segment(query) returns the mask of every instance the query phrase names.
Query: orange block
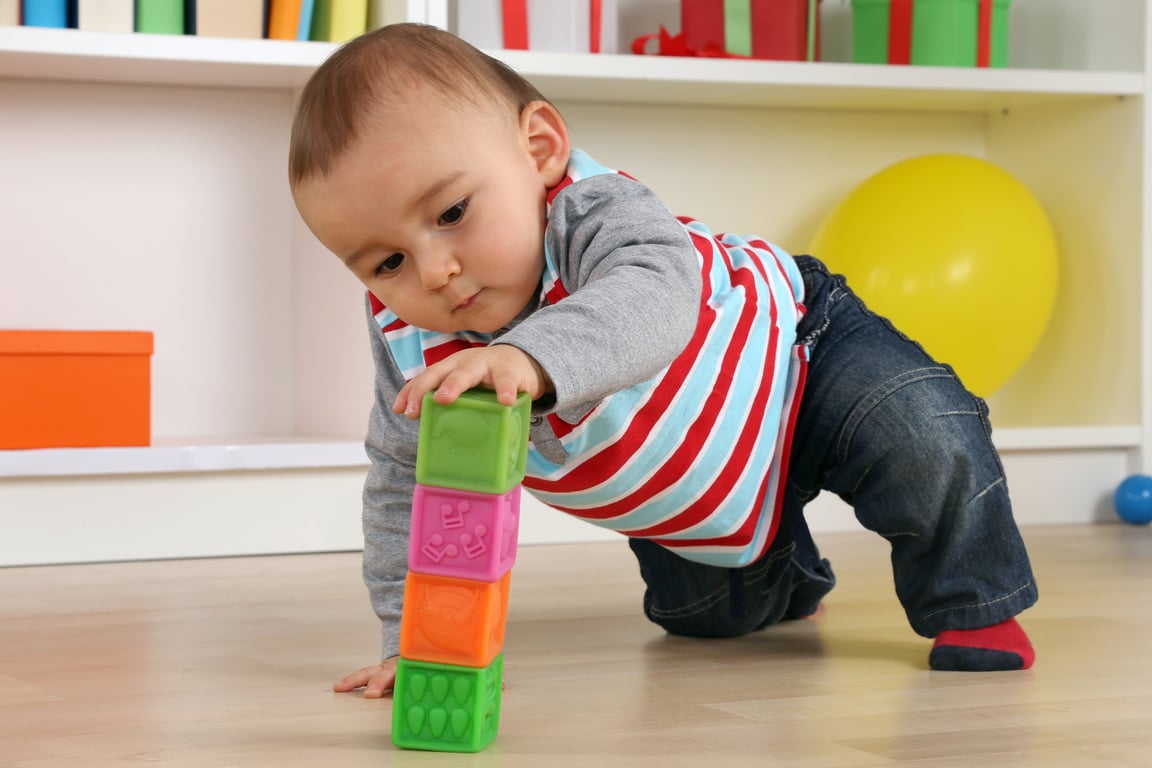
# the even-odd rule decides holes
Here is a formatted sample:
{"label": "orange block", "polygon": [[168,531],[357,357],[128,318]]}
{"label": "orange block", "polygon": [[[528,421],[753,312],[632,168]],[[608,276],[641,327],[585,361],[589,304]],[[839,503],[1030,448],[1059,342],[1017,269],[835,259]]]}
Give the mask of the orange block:
{"label": "orange block", "polygon": [[151,357],[154,336],[149,332],[85,331],[0,331],[0,449],[22,449],[64,447],[141,446],[150,444]]}
{"label": "orange block", "polygon": [[400,639],[400,657],[413,660],[472,667],[487,667],[503,648],[511,573],[507,572],[500,581],[493,583],[411,572],[407,573]]}

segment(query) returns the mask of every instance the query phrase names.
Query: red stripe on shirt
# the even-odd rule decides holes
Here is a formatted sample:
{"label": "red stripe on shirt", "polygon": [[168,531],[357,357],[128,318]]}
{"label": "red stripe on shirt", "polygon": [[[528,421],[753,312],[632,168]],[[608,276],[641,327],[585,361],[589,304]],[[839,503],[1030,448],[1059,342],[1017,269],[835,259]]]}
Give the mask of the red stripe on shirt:
{"label": "red stripe on shirt", "polygon": [[[616,517],[631,511],[674,482],[682,472],[681,467],[690,467],[706,445],[731,394],[727,388],[716,405],[700,415],[709,419],[699,427],[708,430],[701,435],[697,431],[698,418],[667,465],[675,475],[662,469],[634,493],[619,502],[591,511],[572,511],[577,515],[593,519]],[[651,527],[629,531],[628,535],[647,538],[662,536],[691,527],[707,519],[737,484],[747,467],[747,462],[731,461],[711,483],[706,492],[670,519]],[[748,340],[747,330],[754,322],[757,313],[755,279],[745,270],[732,270],[733,286],[743,286],[747,292],[747,298],[731,344],[726,348],[721,370],[729,370],[737,365]],[[760,435],[773,387],[761,386],[757,391],[731,454],[735,457],[749,457]],[[778,316],[776,305],[769,294],[771,321],[765,371],[770,376],[775,363],[779,342],[779,331],[776,325]]]}
{"label": "red stripe on shirt", "polygon": [[[526,487],[551,493],[571,493],[595,486],[617,474],[634,454],[636,446],[645,440],[656,422],[677,394],[682,383],[704,349],[704,341],[715,322],[715,312],[703,297],[711,296],[710,287],[706,284],[702,296],[700,316],[691,341],[668,369],[648,400],[635,415],[627,431],[615,442],[596,454],[593,461],[586,461],[556,479],[524,478]],[[713,242],[709,239],[691,231],[694,244],[709,265],[712,260]],[[704,280],[708,282],[708,270],[704,269]]]}
{"label": "red stripe on shirt", "polygon": [[443,343],[425,349],[423,354],[426,368],[445,359],[458,352],[473,348],[486,346],[483,344],[471,343],[463,339],[454,338]]}

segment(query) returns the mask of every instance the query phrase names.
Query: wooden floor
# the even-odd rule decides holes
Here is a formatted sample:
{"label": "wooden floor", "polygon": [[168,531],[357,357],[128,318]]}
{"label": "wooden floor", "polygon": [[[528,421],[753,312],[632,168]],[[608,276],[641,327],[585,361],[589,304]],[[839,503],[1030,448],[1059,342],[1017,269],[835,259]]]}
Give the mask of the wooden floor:
{"label": "wooden floor", "polygon": [[411,766],[785,766],[830,768],[876,766],[1152,766],[1152,529],[1106,525],[1025,529],[1041,587],[1041,603],[1022,617],[1039,653],[1032,671],[988,674],[936,673],[925,668],[929,644],[907,628],[892,592],[884,542],[864,532],[818,536],[840,579],[819,619],[795,622],[735,641],[696,641],[666,637],[639,615],[640,586],[630,554],[622,543],[523,548],[515,569],[506,648],[507,679],[500,736],[483,754],[461,755],[395,751],[389,740],[390,701],[330,692],[331,680],[373,659],[376,631],[359,578],[359,556],[348,554],[0,569],[0,767],[184,766],[197,768]]}

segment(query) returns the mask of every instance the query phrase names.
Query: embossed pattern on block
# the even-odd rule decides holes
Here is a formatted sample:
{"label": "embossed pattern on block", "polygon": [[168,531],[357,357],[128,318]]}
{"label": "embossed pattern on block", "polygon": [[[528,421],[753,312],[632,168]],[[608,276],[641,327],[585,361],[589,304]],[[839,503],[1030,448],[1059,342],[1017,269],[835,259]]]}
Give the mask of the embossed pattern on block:
{"label": "embossed pattern on block", "polygon": [[502,695],[503,657],[498,655],[490,664],[482,668],[471,668],[401,659],[398,666],[394,692],[392,738],[394,744],[402,748],[460,752],[478,752],[494,740],[498,730]]}
{"label": "embossed pattern on block", "polygon": [[409,570],[406,581],[401,627],[400,656],[407,659],[476,667],[486,667],[501,650],[504,641],[511,570],[495,583],[424,574]]}
{"label": "embossed pattern on block", "polygon": [[430,392],[423,400],[419,432],[416,475],[417,482],[425,485],[502,495],[521,482],[525,471],[531,400],[522,392],[513,406],[502,405],[496,401],[495,392],[474,389],[462,393],[452,405],[444,406],[435,403]]}
{"label": "embossed pattern on block", "polygon": [[409,569],[417,572],[490,582],[499,580],[514,564],[517,548],[521,488],[517,486],[503,494],[486,494],[427,486],[417,484],[414,494],[409,544]]}

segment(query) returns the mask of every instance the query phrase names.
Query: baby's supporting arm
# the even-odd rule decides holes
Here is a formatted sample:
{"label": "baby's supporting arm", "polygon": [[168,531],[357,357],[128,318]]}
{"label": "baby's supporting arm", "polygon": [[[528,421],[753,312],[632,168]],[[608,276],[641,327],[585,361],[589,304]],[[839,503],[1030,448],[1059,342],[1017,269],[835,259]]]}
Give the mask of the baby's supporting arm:
{"label": "baby's supporting arm", "polygon": [[392,413],[391,406],[404,380],[389,353],[369,306],[368,318],[371,347],[376,366],[375,398],[365,445],[370,464],[363,494],[363,522],[364,538],[363,575],[373,608],[381,622],[381,664],[368,666],[341,679],[334,684],[334,690],[346,691],[365,686],[365,697],[378,697],[391,688],[395,672],[394,657],[399,655],[400,620],[407,566],[407,551],[419,424]]}

